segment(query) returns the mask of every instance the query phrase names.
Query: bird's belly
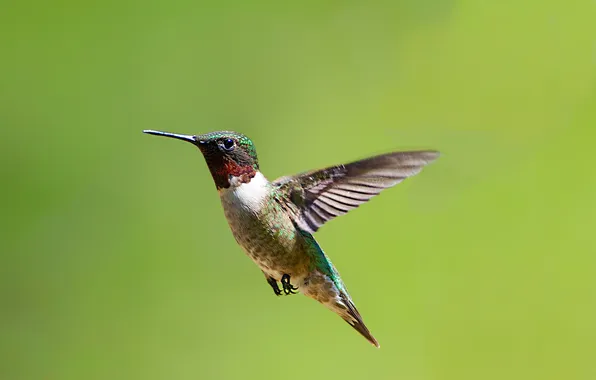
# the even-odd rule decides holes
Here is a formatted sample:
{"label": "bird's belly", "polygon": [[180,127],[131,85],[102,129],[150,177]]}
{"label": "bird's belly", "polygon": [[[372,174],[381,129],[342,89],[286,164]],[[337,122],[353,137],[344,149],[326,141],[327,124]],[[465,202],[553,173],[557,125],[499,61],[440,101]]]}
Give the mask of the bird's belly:
{"label": "bird's belly", "polygon": [[223,201],[224,212],[231,230],[236,240],[250,258],[270,277],[280,280],[283,274],[287,274],[296,279],[305,276],[309,271],[311,259],[304,249],[304,245],[300,235],[297,231],[289,216],[274,207],[269,210],[254,211],[236,207],[231,207]]}

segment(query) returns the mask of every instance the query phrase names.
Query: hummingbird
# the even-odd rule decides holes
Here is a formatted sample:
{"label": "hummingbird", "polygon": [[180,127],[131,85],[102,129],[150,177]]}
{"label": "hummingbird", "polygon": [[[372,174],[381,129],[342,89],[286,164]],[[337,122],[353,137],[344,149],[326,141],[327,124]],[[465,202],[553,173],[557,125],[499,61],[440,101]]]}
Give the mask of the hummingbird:
{"label": "hummingbird", "polygon": [[357,207],[385,189],[391,187],[420,172],[423,167],[438,158],[439,152],[430,150],[386,153],[346,164],[332,166],[270,181],[261,173],[255,146],[252,140],[243,134],[231,131],[217,131],[199,135],[185,135],[144,129],[144,133],[177,139],[188,142],[198,147],[204,157],[218,192],[227,222],[236,241],[260,269],[276,296],[294,294],[299,291],[322,304],[337,314],[376,347],[381,347],[364,323],[338,272],[313,235],[326,222]]}

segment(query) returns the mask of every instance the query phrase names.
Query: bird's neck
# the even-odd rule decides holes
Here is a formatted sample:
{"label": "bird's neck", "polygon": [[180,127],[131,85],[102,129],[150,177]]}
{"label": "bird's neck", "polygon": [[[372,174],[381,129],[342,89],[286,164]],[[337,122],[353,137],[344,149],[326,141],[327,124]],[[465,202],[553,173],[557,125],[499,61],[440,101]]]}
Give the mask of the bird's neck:
{"label": "bird's neck", "polygon": [[226,189],[244,183],[250,183],[258,171],[254,165],[240,165],[232,160],[222,160],[218,162],[208,162],[208,165],[217,189]]}

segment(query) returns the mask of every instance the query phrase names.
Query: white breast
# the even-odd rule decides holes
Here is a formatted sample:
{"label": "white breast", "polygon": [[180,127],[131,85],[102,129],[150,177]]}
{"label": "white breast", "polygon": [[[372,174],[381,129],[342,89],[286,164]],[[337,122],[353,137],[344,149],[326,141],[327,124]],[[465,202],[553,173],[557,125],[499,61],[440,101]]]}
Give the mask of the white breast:
{"label": "white breast", "polygon": [[253,212],[260,210],[269,193],[268,181],[261,172],[257,172],[250,182],[246,183],[241,183],[238,178],[232,178],[230,181],[230,187],[222,190],[221,194],[222,202],[226,205],[231,205]]}

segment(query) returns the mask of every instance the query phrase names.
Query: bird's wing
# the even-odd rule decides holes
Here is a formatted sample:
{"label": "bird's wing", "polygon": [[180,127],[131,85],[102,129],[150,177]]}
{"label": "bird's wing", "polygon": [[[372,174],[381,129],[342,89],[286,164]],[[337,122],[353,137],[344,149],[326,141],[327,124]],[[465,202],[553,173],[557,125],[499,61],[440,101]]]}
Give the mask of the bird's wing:
{"label": "bird's wing", "polygon": [[282,177],[274,181],[273,185],[280,191],[295,205],[298,210],[297,220],[299,227],[308,232],[313,233],[326,222],[357,207],[379,193],[386,188],[391,187],[420,172],[423,167],[438,158],[439,153],[435,151],[412,151],[410,152],[397,152],[380,155],[343,165],[339,165],[300,174],[293,176]]}

